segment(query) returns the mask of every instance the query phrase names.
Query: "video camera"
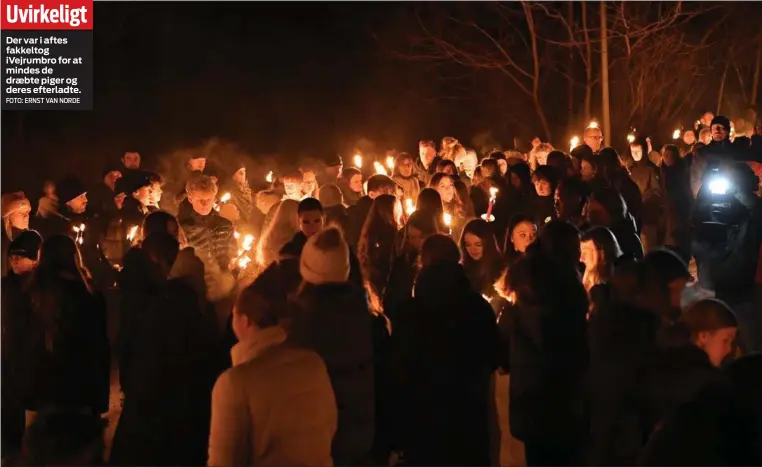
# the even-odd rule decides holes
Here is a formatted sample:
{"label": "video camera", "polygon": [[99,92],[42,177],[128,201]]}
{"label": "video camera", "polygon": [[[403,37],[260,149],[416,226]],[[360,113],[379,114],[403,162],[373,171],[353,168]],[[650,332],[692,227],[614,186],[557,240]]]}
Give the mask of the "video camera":
{"label": "video camera", "polygon": [[709,165],[704,183],[696,200],[693,219],[694,228],[698,239],[713,243],[726,241],[728,233],[738,227],[750,214],[750,210],[742,200],[753,191],[758,182],[757,177],[746,167],[742,167],[736,163],[729,164],[721,164],[716,161]]}

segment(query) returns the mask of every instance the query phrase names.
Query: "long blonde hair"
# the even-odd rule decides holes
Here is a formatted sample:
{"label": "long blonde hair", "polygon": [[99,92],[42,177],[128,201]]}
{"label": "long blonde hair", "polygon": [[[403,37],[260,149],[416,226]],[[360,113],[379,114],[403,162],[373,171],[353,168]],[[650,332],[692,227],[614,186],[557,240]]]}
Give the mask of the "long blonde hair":
{"label": "long blonde hair", "polygon": [[273,262],[277,260],[280,249],[290,241],[298,230],[298,208],[299,202],[291,199],[284,199],[278,207],[272,220],[263,234],[257,246],[256,255],[256,260],[259,266],[263,268],[268,266]]}

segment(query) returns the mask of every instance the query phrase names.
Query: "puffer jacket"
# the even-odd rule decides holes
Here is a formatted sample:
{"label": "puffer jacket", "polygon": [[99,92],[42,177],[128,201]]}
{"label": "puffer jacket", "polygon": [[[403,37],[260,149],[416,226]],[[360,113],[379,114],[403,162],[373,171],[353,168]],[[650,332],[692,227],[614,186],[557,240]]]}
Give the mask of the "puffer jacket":
{"label": "puffer jacket", "polygon": [[232,292],[235,282],[229,270],[229,264],[236,251],[236,243],[233,235],[234,231],[232,223],[213,212],[205,216],[200,215],[194,211],[187,215],[178,219],[181,227],[186,235],[189,246],[193,247],[197,256],[204,263],[205,277],[207,288],[207,298],[211,301],[216,301],[228,295]]}

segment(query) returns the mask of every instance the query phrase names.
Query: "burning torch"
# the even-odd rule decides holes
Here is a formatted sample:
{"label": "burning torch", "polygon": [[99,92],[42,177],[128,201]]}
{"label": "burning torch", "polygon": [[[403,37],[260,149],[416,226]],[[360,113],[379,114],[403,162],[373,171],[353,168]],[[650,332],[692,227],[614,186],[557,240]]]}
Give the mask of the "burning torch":
{"label": "burning torch", "polygon": [[387,171],[381,163],[377,161],[374,162],[374,167],[376,174],[387,175],[388,175]]}
{"label": "burning torch", "polygon": [[363,159],[361,155],[360,154],[356,154],[353,158],[353,162],[355,166],[359,169],[361,169],[363,164]]}
{"label": "burning torch", "polygon": [[579,144],[580,140],[578,136],[575,136],[571,138],[570,143],[570,152],[574,150]]}
{"label": "burning torch", "polygon": [[85,229],[85,225],[86,224],[82,223],[78,226],[74,225],[72,228],[75,234],[75,238],[74,240],[78,245],[82,245],[83,243],[83,236]]}

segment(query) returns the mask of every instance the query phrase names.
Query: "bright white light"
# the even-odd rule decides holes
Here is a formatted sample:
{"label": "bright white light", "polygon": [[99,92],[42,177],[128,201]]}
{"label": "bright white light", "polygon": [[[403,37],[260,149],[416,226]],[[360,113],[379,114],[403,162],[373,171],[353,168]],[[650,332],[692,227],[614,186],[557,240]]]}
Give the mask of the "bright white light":
{"label": "bright white light", "polygon": [[266,182],[268,183],[272,183],[273,181],[273,171],[269,171],[265,178]]}
{"label": "bright white light", "polygon": [[363,160],[362,156],[358,154],[356,155],[355,155],[353,159],[354,165],[358,168],[362,168]]}
{"label": "bright white light", "polygon": [[681,135],[681,131],[679,129],[675,129],[677,130],[674,130],[673,135],[672,134],[674,140],[680,139]]}
{"label": "bright white light", "polygon": [[730,187],[730,183],[726,178],[722,177],[716,177],[709,181],[709,187],[711,194],[721,195],[725,195]]}
{"label": "bright white light", "polygon": [[629,134],[628,133],[627,138],[628,143],[632,144],[635,140],[636,139],[634,134]]}
{"label": "bright white light", "polygon": [[220,203],[225,203],[231,200],[231,194],[228,192],[227,192],[223,194],[220,199]]}
{"label": "bright white light", "polygon": [[452,215],[448,213],[444,213],[443,215],[443,219],[446,226],[450,227],[452,222]]}
{"label": "bright white light", "polygon": [[595,129],[599,128],[599,127],[598,123],[594,120],[590,122],[587,128],[590,129]]}

